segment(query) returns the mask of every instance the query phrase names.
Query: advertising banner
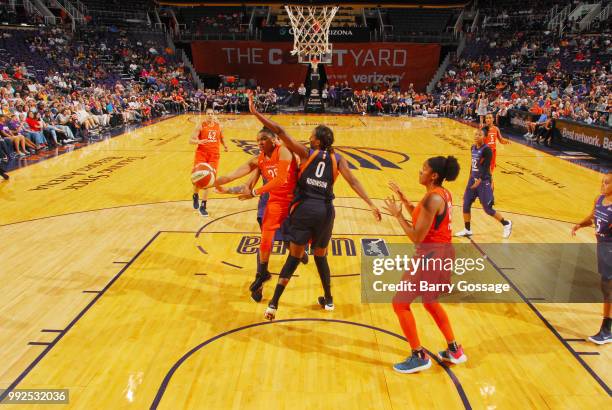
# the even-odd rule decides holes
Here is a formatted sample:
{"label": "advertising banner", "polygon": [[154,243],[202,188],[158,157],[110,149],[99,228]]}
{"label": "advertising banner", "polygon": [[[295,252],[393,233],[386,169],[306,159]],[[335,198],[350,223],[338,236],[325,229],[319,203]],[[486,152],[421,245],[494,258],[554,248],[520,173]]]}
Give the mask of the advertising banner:
{"label": "advertising banner", "polygon": [[[331,27],[329,34],[329,41],[333,43],[344,42],[370,42],[370,32],[368,27]],[[293,41],[294,35],[292,27],[274,26],[276,27],[264,27],[262,30],[262,41]]]}
{"label": "advertising banner", "polygon": [[612,130],[609,128],[588,125],[567,120],[560,119],[555,121],[555,128],[562,142],[570,145],[577,146],[595,155],[599,154],[612,155]]}
{"label": "advertising banner", "polygon": [[[334,43],[332,64],[325,67],[329,84],[347,81],[351,87],[359,90],[376,85],[383,87],[390,82],[397,82],[402,89],[407,89],[412,82],[417,90],[423,90],[438,68],[441,45],[435,44],[390,43]],[[275,87],[281,84],[286,87],[291,81],[297,86],[304,80],[307,69],[304,65],[297,64],[297,57],[290,54],[292,43],[288,42],[223,41],[193,41],[192,46],[193,61],[197,72],[208,74],[233,74],[248,79],[254,78],[263,87]]]}

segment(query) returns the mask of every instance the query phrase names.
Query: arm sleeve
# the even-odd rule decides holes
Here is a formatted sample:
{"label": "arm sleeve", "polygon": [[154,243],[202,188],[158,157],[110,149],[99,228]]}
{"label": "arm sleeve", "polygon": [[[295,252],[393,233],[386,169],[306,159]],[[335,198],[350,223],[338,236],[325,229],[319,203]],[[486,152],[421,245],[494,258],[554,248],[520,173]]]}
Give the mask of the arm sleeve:
{"label": "arm sleeve", "polygon": [[481,163],[478,166],[480,173],[480,174],[483,179],[490,175],[490,169],[492,157],[492,152],[491,148],[487,146],[483,151],[481,159]]}
{"label": "arm sleeve", "polygon": [[291,162],[290,160],[280,160],[277,168],[278,172],[276,176],[271,180],[261,187],[256,189],[255,192],[258,195],[262,195],[260,194],[270,192],[274,189],[282,185],[286,181]]}

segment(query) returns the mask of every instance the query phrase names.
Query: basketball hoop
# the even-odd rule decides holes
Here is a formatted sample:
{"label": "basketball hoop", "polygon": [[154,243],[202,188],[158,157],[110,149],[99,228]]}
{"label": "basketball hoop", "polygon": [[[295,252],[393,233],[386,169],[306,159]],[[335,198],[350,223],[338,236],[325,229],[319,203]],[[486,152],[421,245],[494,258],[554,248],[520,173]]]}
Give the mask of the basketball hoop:
{"label": "basketball hoop", "polygon": [[329,43],[329,31],[331,23],[339,7],[335,6],[314,6],[286,5],[285,8],[288,14],[294,34],[294,45],[291,53],[298,56],[299,63],[309,63],[316,70],[318,63],[330,64],[332,59],[332,47]]}

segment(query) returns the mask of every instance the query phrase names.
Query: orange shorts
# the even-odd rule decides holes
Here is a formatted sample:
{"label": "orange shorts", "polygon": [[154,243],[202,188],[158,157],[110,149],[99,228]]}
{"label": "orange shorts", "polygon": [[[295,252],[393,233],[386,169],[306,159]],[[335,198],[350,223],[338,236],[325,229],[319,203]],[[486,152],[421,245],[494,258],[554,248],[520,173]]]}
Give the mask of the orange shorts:
{"label": "orange shorts", "polygon": [[277,200],[270,198],[266,205],[262,222],[262,231],[272,230],[273,231],[279,228],[288,215],[289,213],[290,201],[285,201]]}
{"label": "orange shorts", "polygon": [[217,172],[220,156],[221,155],[217,152],[204,151],[196,150],[194,161],[194,166],[200,163],[204,162],[210,164]]}

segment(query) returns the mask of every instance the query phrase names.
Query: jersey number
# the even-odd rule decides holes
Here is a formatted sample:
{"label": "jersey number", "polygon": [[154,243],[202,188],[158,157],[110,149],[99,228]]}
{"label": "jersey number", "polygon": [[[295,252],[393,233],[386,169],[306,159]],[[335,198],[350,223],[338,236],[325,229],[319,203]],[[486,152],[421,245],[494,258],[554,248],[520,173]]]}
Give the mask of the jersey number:
{"label": "jersey number", "polygon": [[325,162],[319,162],[315,171],[315,175],[317,178],[321,178],[323,175],[325,168]]}
{"label": "jersey number", "polygon": [[478,162],[477,160],[473,158],[472,161],[472,169],[476,171],[478,170]]}
{"label": "jersey number", "polygon": [[210,130],[208,134],[208,140],[214,142],[216,141],[216,131],[214,130]]}

